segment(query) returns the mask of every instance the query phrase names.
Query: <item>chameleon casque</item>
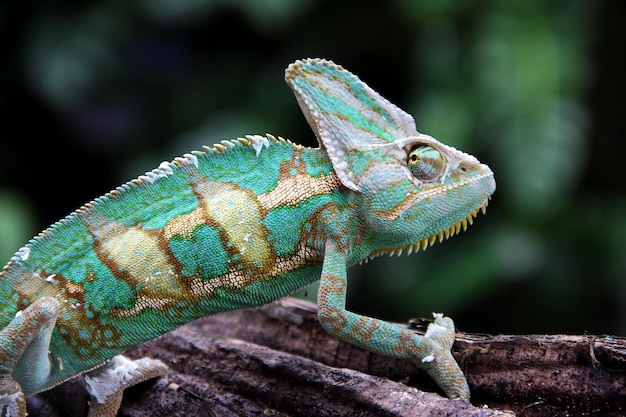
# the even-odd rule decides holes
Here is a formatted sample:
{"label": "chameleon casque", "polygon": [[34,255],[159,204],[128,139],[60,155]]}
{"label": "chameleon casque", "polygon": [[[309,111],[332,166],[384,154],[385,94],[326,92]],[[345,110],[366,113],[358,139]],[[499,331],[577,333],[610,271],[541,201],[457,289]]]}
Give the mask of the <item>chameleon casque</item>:
{"label": "chameleon casque", "polygon": [[124,389],[150,377],[166,374],[166,366],[156,359],[132,361],[118,354],[137,344],[156,337],[194,319],[220,312],[269,303],[319,279],[318,320],[331,335],[379,354],[408,359],[425,368],[450,398],[470,398],[466,379],[450,352],[454,337],[453,320],[438,314],[423,337],[401,326],[349,312],[345,308],[348,267],[381,254],[423,249],[466,228],[486,205],[496,186],[492,171],[473,157],[417,132],[413,118],[338,65],[318,58],[293,62],[286,70],[286,79],[319,142],[319,149],[307,148],[273,136],[252,136],[226,141],[172,160],[87,204],[39,234],[13,256],[0,275],[0,412],[3,416],[22,417],[26,415],[25,396],[46,390],[84,372],[91,398],[90,416],[115,416]]}

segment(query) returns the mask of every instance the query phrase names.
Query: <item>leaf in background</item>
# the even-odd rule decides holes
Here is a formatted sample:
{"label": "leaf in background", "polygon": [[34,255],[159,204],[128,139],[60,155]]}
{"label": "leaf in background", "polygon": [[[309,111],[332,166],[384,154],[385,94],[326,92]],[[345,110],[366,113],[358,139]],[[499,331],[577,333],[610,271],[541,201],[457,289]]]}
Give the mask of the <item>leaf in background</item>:
{"label": "leaf in background", "polygon": [[507,194],[506,201],[512,209],[526,216],[554,213],[561,209],[578,179],[585,150],[583,142],[586,128],[586,120],[579,95],[581,79],[568,71],[575,62],[568,61],[577,57],[562,53],[571,39],[568,34],[577,28],[573,24],[559,31],[539,6],[516,7],[515,3],[506,3],[506,6],[490,9],[483,16],[475,52],[474,71],[484,97],[485,124],[481,132],[485,142],[492,146],[502,162],[495,170],[502,185],[499,193]]}
{"label": "leaf in background", "polygon": [[5,190],[0,190],[0,264],[6,261],[22,246],[23,246],[34,233],[33,223],[34,224],[33,215],[27,203],[15,193]]}

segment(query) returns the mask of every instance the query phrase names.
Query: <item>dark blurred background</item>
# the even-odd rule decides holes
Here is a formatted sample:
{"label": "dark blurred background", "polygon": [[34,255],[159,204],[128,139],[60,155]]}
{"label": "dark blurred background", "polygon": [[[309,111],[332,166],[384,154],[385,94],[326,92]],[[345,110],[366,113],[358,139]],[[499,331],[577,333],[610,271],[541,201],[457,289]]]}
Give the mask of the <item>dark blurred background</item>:
{"label": "dark blurred background", "polygon": [[313,147],[316,142],[283,78],[284,67],[298,58],[325,57],[343,65],[393,102],[415,116],[419,130],[476,156],[495,170],[498,187],[487,212],[465,233],[416,255],[381,259],[350,269],[350,310],[398,321],[440,310],[453,317],[461,330],[488,333],[626,333],[626,197],[625,192],[626,3],[619,1],[435,0],[347,1],[313,0],[158,0],[73,2],[71,1],[0,2],[0,257],[5,261],[32,235],[88,201],[176,156],[226,138],[270,132]]}

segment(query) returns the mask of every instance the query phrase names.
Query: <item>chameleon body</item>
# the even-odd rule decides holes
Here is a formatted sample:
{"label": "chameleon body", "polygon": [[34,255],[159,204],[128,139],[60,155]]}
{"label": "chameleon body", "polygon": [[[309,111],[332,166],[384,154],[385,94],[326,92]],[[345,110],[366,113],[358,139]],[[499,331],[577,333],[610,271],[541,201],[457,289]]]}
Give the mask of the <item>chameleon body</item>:
{"label": "chameleon body", "polygon": [[153,338],[201,316],[269,303],[319,279],[319,320],[328,332],[349,342],[381,354],[412,360],[427,370],[449,397],[470,397],[465,378],[449,352],[455,335],[453,321],[438,314],[424,337],[392,323],[353,314],[345,309],[347,267],[378,255],[423,249],[460,231],[485,207],[496,186],[491,170],[473,157],[417,132],[413,118],[377,94],[354,75],[328,60],[312,59],[294,62],[286,71],[286,78],[321,146],[316,149],[307,148],[273,136],[250,136],[220,143],[172,160],[87,204],[38,235],[13,256],[0,275],[0,410],[4,416],[25,416],[24,397],[48,389],[84,372],[92,399],[91,415],[115,415],[123,389],[141,380],[166,372],[159,360],[131,361],[117,355],[133,346]]}

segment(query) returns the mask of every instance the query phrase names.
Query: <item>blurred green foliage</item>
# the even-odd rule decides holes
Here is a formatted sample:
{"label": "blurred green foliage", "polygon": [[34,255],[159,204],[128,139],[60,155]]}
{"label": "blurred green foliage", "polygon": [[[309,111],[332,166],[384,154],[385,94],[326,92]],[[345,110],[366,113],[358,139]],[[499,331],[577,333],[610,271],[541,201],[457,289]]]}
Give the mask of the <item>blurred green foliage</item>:
{"label": "blurred green foliage", "polygon": [[425,0],[360,1],[300,0],[153,0],[129,2],[103,0],[84,3],[57,1],[0,4],[0,31],[3,55],[0,65],[0,256],[6,260],[30,236],[89,200],[175,156],[207,144],[249,133],[272,133],[315,147],[315,141],[282,77],[283,68],[296,59],[317,56],[333,59],[358,75],[372,87],[415,116],[419,130],[473,154],[495,170],[498,187],[487,216],[479,218],[466,234],[411,257],[378,260],[351,269],[350,308],[359,312],[395,320],[442,311],[455,318],[461,330],[500,333],[582,332],[623,334],[626,330],[626,256],[626,203],[622,183],[624,123],[624,7],[618,2],[554,1],[550,2]]}

